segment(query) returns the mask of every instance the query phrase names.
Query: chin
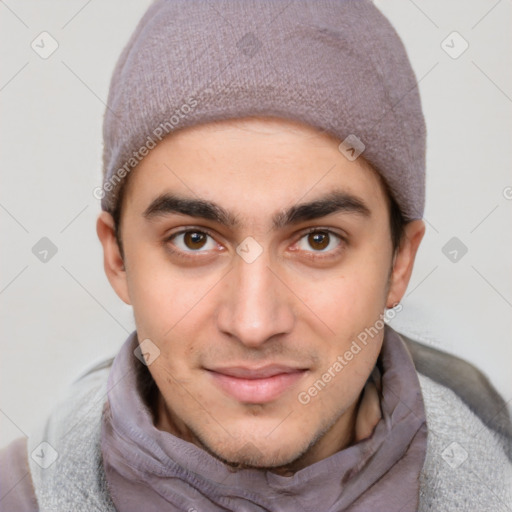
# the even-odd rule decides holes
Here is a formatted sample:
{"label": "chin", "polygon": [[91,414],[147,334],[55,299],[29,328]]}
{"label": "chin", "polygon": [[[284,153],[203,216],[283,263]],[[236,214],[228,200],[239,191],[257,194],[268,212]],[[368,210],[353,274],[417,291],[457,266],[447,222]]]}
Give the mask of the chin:
{"label": "chin", "polygon": [[[294,437],[282,434],[272,441],[265,437],[257,438],[253,436],[251,441],[249,436],[242,436],[238,439],[229,438],[223,443],[214,440],[197,437],[202,447],[209,453],[229,466],[237,468],[275,469],[290,465],[302,457],[314,443],[314,438],[309,441],[301,431],[300,436]],[[283,438],[287,438],[287,443],[283,446]]]}

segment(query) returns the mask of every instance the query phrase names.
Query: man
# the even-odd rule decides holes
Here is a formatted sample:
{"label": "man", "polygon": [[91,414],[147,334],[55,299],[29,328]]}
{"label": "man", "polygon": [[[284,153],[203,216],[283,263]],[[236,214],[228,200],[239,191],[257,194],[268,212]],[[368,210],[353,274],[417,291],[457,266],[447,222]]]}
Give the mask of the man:
{"label": "man", "polygon": [[[196,2],[157,0],[143,17],[115,68],[104,124],[104,179],[97,233],[103,247],[105,273],[118,296],[133,307],[136,328],[115,358],[83,375],[37,437],[10,445],[1,455],[3,485],[12,489],[1,502],[2,510],[235,511],[323,511],[508,510],[511,502],[511,427],[503,401],[479,371],[460,360],[408,340],[385,324],[398,314],[423,234],[425,127],[415,79],[400,39],[380,12],[368,1]],[[220,33],[210,24],[215,11],[232,21],[232,33]]]}

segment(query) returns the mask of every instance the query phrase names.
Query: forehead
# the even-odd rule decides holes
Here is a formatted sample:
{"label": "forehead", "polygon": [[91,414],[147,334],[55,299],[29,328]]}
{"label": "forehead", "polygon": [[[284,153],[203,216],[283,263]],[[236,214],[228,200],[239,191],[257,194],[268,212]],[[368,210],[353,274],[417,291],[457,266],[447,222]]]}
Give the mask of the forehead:
{"label": "forehead", "polygon": [[205,123],[185,128],[168,137],[174,139],[175,144],[190,144],[201,141],[224,139],[226,142],[233,139],[244,140],[245,145],[252,140],[255,144],[264,144],[268,150],[274,144],[287,144],[287,149],[295,151],[301,147],[324,147],[337,148],[341,141],[335,135],[324,130],[294,119],[269,116],[256,115],[239,118],[233,118]]}
{"label": "forehead", "polygon": [[244,207],[255,206],[262,213],[272,214],[279,202],[282,206],[301,199],[313,200],[317,196],[324,195],[334,189],[341,190],[370,202],[387,202],[387,194],[381,177],[361,156],[351,162],[339,150],[340,140],[331,134],[295,120],[261,116],[219,121],[189,127],[172,134],[162,141],[148,154],[131,174],[122,197],[138,202],[140,208],[155,198],[156,192],[176,191],[226,204],[240,202],[240,198],[244,199]]}

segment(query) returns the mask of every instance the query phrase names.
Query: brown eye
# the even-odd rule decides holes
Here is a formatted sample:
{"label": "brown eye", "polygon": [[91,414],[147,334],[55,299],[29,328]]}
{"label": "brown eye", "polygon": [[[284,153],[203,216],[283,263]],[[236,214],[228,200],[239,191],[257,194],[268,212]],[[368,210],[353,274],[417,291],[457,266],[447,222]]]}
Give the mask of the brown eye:
{"label": "brown eye", "polygon": [[340,249],[342,245],[342,237],[334,232],[333,231],[316,229],[304,234],[298,242],[298,248],[302,251],[313,253],[323,253],[332,255],[336,254],[336,250]]}
{"label": "brown eye", "polygon": [[316,232],[308,234],[308,242],[311,247],[316,250],[322,250],[326,248],[329,244],[330,240],[329,234],[325,232]]}
{"label": "brown eye", "polygon": [[184,233],[184,238],[183,240],[186,247],[192,250],[201,249],[206,243],[207,239],[207,235],[204,233],[192,231]]}
{"label": "brown eye", "polygon": [[202,253],[216,248],[217,246],[212,236],[205,232],[193,230],[184,230],[171,236],[168,241],[180,251],[190,253],[196,252],[197,253]]}

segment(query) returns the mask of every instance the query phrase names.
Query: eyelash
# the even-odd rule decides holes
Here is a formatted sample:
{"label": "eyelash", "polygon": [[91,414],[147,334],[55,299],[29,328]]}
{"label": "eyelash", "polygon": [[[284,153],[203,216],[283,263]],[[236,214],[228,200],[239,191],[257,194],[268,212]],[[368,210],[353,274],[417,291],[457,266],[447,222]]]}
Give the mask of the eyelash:
{"label": "eyelash", "polygon": [[[335,237],[340,241],[336,248],[326,252],[318,251],[307,251],[307,258],[313,260],[329,259],[337,256],[343,251],[344,247],[348,242],[344,236],[328,228],[316,227],[312,227],[301,233],[294,245],[305,237],[313,233],[324,233]],[[167,250],[172,254],[189,261],[198,257],[196,254],[200,254],[206,251],[182,251],[178,249],[173,249],[169,247],[168,242],[170,242],[177,236],[192,232],[205,234],[215,240],[213,233],[204,227],[198,228],[191,227],[187,229],[176,232],[171,235],[164,240],[167,246]]]}

